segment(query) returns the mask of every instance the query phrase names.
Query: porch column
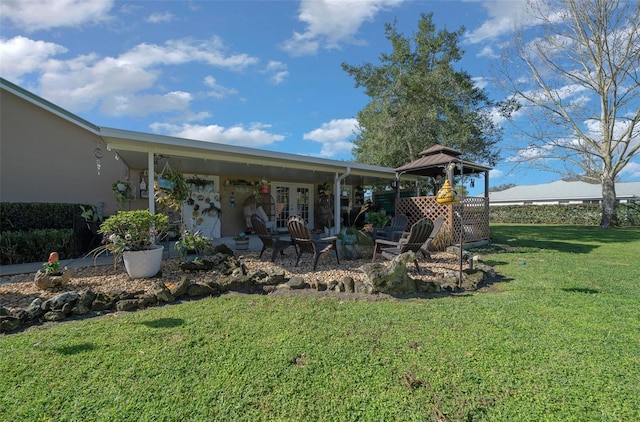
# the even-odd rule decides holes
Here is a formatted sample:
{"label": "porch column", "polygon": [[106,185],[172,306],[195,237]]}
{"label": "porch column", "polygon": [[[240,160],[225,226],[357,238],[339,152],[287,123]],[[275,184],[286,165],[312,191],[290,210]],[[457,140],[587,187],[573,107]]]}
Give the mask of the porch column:
{"label": "porch column", "polygon": [[153,150],[149,150],[148,155],[148,179],[147,183],[148,189],[148,208],[151,213],[155,214],[154,187],[154,154]]}

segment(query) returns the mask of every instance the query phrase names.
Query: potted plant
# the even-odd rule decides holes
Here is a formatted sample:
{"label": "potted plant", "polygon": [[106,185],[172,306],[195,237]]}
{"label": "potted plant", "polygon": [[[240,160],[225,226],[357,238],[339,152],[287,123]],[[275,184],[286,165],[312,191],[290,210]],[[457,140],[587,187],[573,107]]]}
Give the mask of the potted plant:
{"label": "potted plant", "polygon": [[63,271],[60,268],[59,256],[57,252],[51,252],[47,262],[43,264],[43,271],[39,270],[35,273],[34,283],[37,287],[44,290],[59,286],[66,286],[70,281],[70,274],[66,266]]}
{"label": "potted plant", "polygon": [[240,232],[240,233],[234,236],[233,238],[234,242],[235,240],[236,250],[247,250],[249,245],[249,238],[247,237],[245,232]]}
{"label": "potted plant", "polygon": [[372,228],[381,228],[385,226],[391,220],[387,215],[380,212],[370,212],[365,219],[365,222],[372,225]]}
{"label": "potted plant", "polygon": [[112,190],[115,198],[121,208],[123,208],[125,203],[131,196],[131,185],[129,181],[125,180],[118,180],[112,184]]}
{"label": "potted plant", "polygon": [[330,185],[326,182],[323,183],[318,185],[317,189],[319,197],[327,196],[330,195]]}
{"label": "potted plant", "polygon": [[258,182],[257,182],[259,193],[263,194],[264,193],[269,193],[269,183],[266,179],[262,179]]}
{"label": "potted plant", "polygon": [[189,188],[184,178],[180,172],[167,168],[166,168],[158,178],[157,183],[157,188],[155,191],[155,198],[158,203],[176,211],[182,210],[181,209],[183,202],[189,198],[190,192]]}
{"label": "potted plant", "polygon": [[90,252],[96,257],[104,252],[108,252],[114,255],[114,267],[121,258],[130,277],[135,278],[147,278],[155,276],[159,271],[164,247],[155,243],[156,235],[167,230],[169,225],[167,216],[163,214],[153,214],[147,210],[136,210],[132,211],[121,211],[105,220],[100,226],[98,232],[103,235],[103,245]]}
{"label": "potted plant", "polygon": [[201,256],[206,252],[212,249],[210,239],[201,235],[199,231],[191,232],[189,230],[185,230],[174,246],[180,256],[182,261],[187,261],[187,257],[189,253],[193,253],[196,255],[196,259]]}

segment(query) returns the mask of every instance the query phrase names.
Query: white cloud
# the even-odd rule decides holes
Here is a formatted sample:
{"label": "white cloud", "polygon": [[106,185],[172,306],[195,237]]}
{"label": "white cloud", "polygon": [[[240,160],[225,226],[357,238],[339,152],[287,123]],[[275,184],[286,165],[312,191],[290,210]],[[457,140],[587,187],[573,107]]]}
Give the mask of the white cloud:
{"label": "white cloud", "polygon": [[[96,54],[82,55],[63,60],[54,58],[59,54],[66,52],[65,48],[56,44],[33,40],[23,37],[16,37],[0,43],[1,67],[3,77],[17,81],[24,75],[36,72],[40,74],[40,95],[61,106],[76,112],[98,108],[106,114],[121,115],[125,108],[129,114],[143,115],[164,110],[185,110],[185,105],[192,99],[174,93],[144,94],[137,98],[139,92],[156,87],[164,65],[183,65],[196,62],[233,71],[239,71],[257,63],[258,59],[245,54],[227,54],[223,43],[218,37],[206,41],[189,39],[169,40],[164,45],[140,44],[116,57],[100,57]],[[235,94],[234,90],[210,84],[217,96]],[[216,84],[214,78],[210,83]]]}
{"label": "white cloud", "polygon": [[180,110],[184,111],[188,110],[192,98],[191,94],[184,92],[177,91],[161,95],[141,95],[137,96],[117,95],[105,98],[101,105],[101,110],[107,114],[121,116],[142,116],[158,112],[165,112],[171,110]]}
{"label": "white cloud", "polygon": [[204,84],[212,90],[207,94],[215,98],[221,99],[230,95],[234,95],[238,93],[237,89],[231,88],[227,88],[223,86],[218,84],[213,76],[206,76],[204,79]]}
{"label": "white cloud", "polygon": [[154,23],[158,23],[171,22],[175,17],[172,13],[168,12],[155,12],[157,13],[153,13],[145,19],[147,21],[145,22]]}
{"label": "white cloud", "polygon": [[629,162],[625,167],[620,173],[620,175],[625,177],[625,179],[636,179],[640,180],[640,163],[634,162]]}
{"label": "white cloud", "polygon": [[343,153],[351,153],[354,144],[349,139],[359,131],[357,119],[351,118],[349,119],[336,119],[332,120],[328,123],[324,123],[318,128],[304,134],[302,139],[318,142],[322,144],[320,155],[324,157],[331,157]]}
{"label": "white cloud", "polygon": [[355,36],[361,25],[366,21],[372,21],[378,12],[389,9],[403,2],[405,0],[371,0],[367,1],[331,0],[302,0],[300,4],[298,19],[307,25],[304,33],[294,32],[291,38],[283,43],[282,48],[293,56],[298,56],[316,53],[321,44],[326,49],[338,49],[341,43],[359,43]]}
{"label": "white cloud", "polygon": [[511,0],[509,1],[483,1],[482,4],[486,10],[489,17],[480,27],[474,30],[467,32],[464,37],[467,42],[474,44],[489,40],[493,40],[501,36],[515,31],[517,27],[521,23],[526,10],[526,0]]}
{"label": "white cloud", "polygon": [[17,36],[8,40],[0,39],[0,56],[3,58],[0,61],[0,75],[5,78],[20,84],[22,76],[33,72],[39,71],[43,62],[47,61],[50,57],[67,52],[66,48],[60,45],[53,43],[41,41],[35,41],[21,36]]}
{"label": "white cloud", "polygon": [[113,0],[88,1],[84,0],[2,0],[0,4],[0,15],[2,20],[10,20],[18,27],[29,32],[37,30],[46,30],[59,27],[70,27],[77,26],[87,23],[96,23],[110,19],[109,12],[114,4]]}
{"label": "white cloud", "polygon": [[261,73],[270,74],[269,78],[269,82],[274,85],[278,85],[282,84],[289,75],[289,71],[287,69],[287,65],[279,61],[270,60],[265,68]]}
{"label": "white cloud", "polygon": [[500,178],[504,176],[504,172],[502,170],[496,169],[492,169],[489,171],[489,175],[490,179]]}
{"label": "white cloud", "polygon": [[496,53],[495,52],[493,46],[489,45],[487,45],[482,48],[480,52],[475,55],[478,57],[486,57],[492,59],[496,59],[500,57],[500,55]]}
{"label": "white cloud", "polygon": [[263,147],[284,140],[284,135],[271,133],[265,129],[270,128],[270,125],[255,123],[246,128],[242,125],[238,125],[226,128],[222,126],[214,125],[198,125],[186,124],[178,125],[158,122],[151,125],[152,131],[172,136],[203,141],[232,145],[251,147]]}

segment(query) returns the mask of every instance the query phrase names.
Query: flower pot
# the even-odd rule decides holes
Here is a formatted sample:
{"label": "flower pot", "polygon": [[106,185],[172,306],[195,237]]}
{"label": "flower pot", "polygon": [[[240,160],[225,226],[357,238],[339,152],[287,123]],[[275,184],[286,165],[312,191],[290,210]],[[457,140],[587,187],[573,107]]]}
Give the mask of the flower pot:
{"label": "flower pot", "polygon": [[169,180],[162,177],[159,177],[157,181],[158,183],[158,187],[161,189],[169,191],[173,191],[175,187],[175,183]]}
{"label": "flower pot", "polygon": [[123,253],[123,258],[126,271],[131,278],[149,278],[155,276],[160,270],[164,246],[156,246],[156,248],[138,251],[127,251]]}
{"label": "flower pot", "polygon": [[260,186],[259,191],[261,193],[269,193],[269,187],[267,186]]}
{"label": "flower pot", "polygon": [[236,250],[248,250],[249,243],[249,239],[244,239],[246,240],[236,240],[235,242],[236,248]]}

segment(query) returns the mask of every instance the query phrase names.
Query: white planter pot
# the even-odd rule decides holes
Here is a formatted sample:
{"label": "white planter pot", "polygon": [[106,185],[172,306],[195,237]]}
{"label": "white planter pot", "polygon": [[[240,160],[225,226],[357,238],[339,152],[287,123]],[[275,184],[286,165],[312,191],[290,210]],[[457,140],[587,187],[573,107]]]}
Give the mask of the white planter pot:
{"label": "white planter pot", "polygon": [[123,258],[126,271],[131,278],[149,278],[155,276],[160,270],[164,246],[158,246],[153,249],[138,251],[127,251],[123,253]]}

